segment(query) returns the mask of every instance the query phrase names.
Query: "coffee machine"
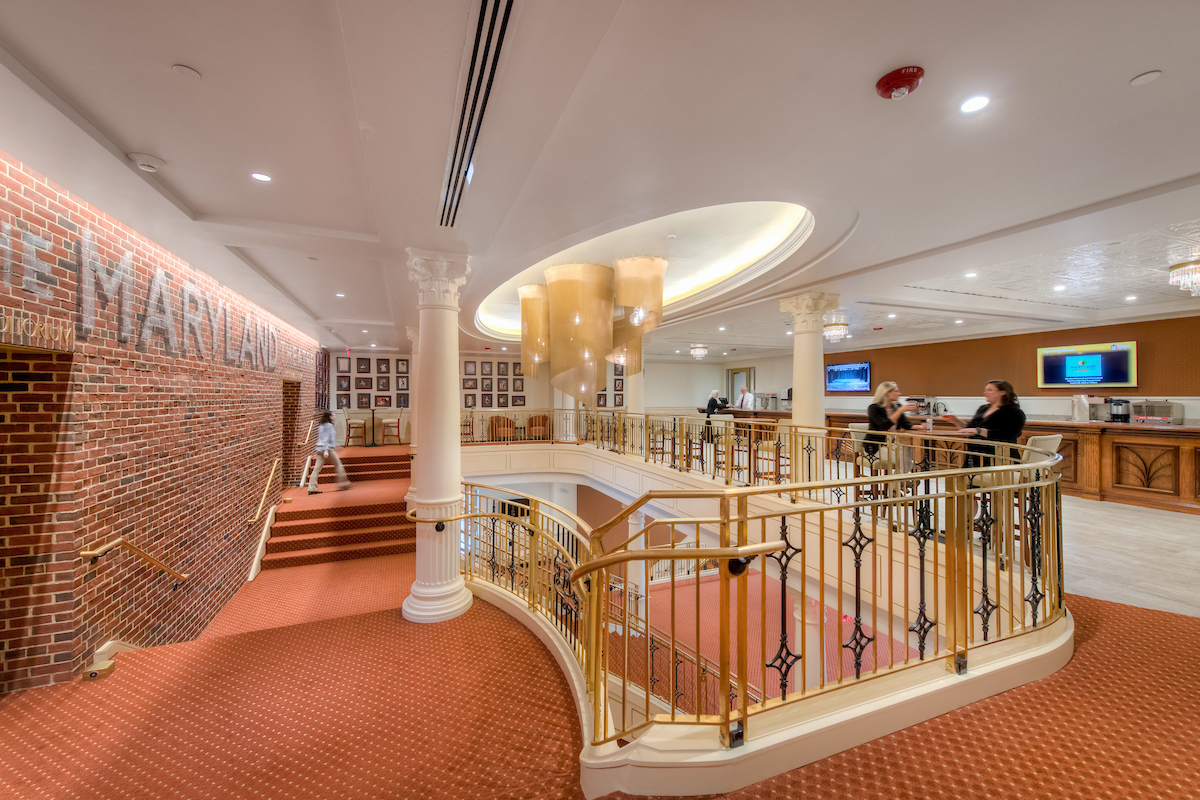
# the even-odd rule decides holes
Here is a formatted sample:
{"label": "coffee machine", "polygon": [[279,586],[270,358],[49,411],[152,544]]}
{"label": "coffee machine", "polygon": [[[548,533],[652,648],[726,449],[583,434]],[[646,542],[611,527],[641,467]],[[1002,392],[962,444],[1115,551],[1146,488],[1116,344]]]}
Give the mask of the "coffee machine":
{"label": "coffee machine", "polygon": [[909,395],[907,399],[907,403],[915,403],[917,406],[916,415],[921,416],[936,416],[941,413],[945,412],[946,408],[944,404],[938,402],[936,396]]}
{"label": "coffee machine", "polygon": [[1110,421],[1114,423],[1128,423],[1131,421],[1132,403],[1128,400],[1112,398],[1110,402]]}
{"label": "coffee machine", "polygon": [[1074,395],[1072,399],[1072,422],[1108,421],[1111,399],[1088,395]]}

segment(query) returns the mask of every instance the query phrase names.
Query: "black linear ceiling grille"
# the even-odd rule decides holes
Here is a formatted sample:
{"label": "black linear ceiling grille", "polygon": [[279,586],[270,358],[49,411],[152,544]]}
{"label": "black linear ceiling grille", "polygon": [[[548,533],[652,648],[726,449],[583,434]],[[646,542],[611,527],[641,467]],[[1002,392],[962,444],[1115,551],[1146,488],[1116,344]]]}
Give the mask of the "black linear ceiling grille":
{"label": "black linear ceiling grille", "polygon": [[481,0],[471,62],[463,96],[455,141],[442,204],[440,222],[441,226],[453,226],[468,182],[468,176],[503,46],[514,0]]}

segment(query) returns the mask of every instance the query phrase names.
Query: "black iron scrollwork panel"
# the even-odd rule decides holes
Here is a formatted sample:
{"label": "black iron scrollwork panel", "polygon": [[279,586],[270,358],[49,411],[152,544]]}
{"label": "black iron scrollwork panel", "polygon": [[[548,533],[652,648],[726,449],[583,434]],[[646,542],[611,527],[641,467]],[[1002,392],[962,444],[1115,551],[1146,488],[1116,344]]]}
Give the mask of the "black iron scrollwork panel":
{"label": "black iron scrollwork panel", "polygon": [[991,601],[989,594],[989,578],[987,566],[988,550],[992,542],[992,532],[995,520],[991,512],[992,506],[991,494],[983,493],[980,497],[980,516],[975,522],[974,528],[980,533],[983,566],[982,573],[981,598],[973,612],[981,617],[983,641],[988,641],[991,617],[998,608],[997,604]]}
{"label": "black iron scrollwork panel", "polygon": [[[1045,594],[1041,589],[1042,571],[1042,521],[1044,516],[1041,504],[1041,489],[1037,485],[1028,490],[1028,498],[1024,517],[1027,529],[1027,541],[1030,551],[1030,590],[1024,599],[1030,604],[1032,625],[1036,627],[1038,623],[1038,611]],[[1040,469],[1034,475],[1035,483],[1040,480]]]}
{"label": "black iron scrollwork panel", "polygon": [[[800,533],[800,544],[796,545],[791,540],[786,517],[781,517],[780,528],[780,538],[786,544],[785,549],[767,555],[766,557],[777,562],[779,569],[780,595],[780,637],[779,646],[773,658],[766,664],[766,668],[776,670],[779,674],[779,682],[782,699],[787,699],[790,673],[796,663],[803,657],[791,649],[789,644],[787,610],[789,605],[787,591],[790,562],[802,553],[803,529]],[[799,631],[797,636],[803,636],[803,631]]]}
{"label": "black iron scrollwork panel", "polygon": [[927,545],[935,534],[932,525],[932,517],[931,500],[919,500],[916,504],[914,529],[907,534],[916,541],[918,547],[919,577],[918,614],[913,624],[909,626],[909,630],[917,635],[919,658],[924,661],[927,635],[936,627],[936,621],[929,618],[927,614],[927,594],[925,561]]}
{"label": "black iron scrollwork panel", "polygon": [[874,641],[875,637],[865,635],[862,620],[862,557],[866,547],[875,541],[874,537],[867,536],[862,529],[861,509],[855,508],[853,515],[853,526],[851,536],[841,544],[850,549],[854,556],[855,580],[855,608],[854,629],[852,635],[842,646],[854,653],[855,674],[857,678],[861,677],[862,655],[869,644]]}

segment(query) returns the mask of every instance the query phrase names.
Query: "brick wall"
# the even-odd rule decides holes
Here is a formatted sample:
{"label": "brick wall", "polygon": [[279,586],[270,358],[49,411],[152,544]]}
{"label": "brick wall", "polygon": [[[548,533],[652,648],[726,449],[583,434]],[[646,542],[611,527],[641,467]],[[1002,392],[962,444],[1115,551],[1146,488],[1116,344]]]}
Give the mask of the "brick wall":
{"label": "brick wall", "polygon": [[[10,328],[15,314],[39,315],[43,321],[70,322],[75,336],[59,355],[9,355],[10,378],[3,396],[5,464],[24,469],[4,478],[5,512],[10,515],[0,562],[4,577],[5,661],[0,668],[0,691],[68,679],[90,662],[95,647],[114,637],[143,647],[190,639],[197,635],[244,581],[262,526],[250,524],[274,458],[284,456],[284,468],[298,475],[298,447],[284,449],[285,419],[295,430],[313,415],[315,342],[8,156],[0,155],[0,303],[10,322],[8,345],[54,345],[35,336],[15,340]],[[190,578],[175,590],[171,578],[122,550],[90,564],[76,554],[122,535]],[[284,381],[296,385],[295,400],[284,410]],[[278,502],[280,479],[275,479],[268,502]],[[47,644],[40,625],[53,627]]]}

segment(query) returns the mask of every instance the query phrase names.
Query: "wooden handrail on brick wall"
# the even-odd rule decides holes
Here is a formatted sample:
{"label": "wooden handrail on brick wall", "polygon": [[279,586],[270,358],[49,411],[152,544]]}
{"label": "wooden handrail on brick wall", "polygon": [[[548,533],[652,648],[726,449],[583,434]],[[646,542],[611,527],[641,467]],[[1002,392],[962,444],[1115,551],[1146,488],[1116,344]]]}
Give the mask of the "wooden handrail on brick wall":
{"label": "wooden handrail on brick wall", "polygon": [[276,458],[273,463],[256,513],[252,521],[255,522],[261,517],[273,479],[275,472],[279,465],[281,458]]}
{"label": "wooden handrail on brick wall", "polygon": [[103,545],[94,550],[80,552],[81,556],[89,559],[94,563],[98,559],[117,547],[123,547],[162,570],[177,578],[178,582],[172,588],[176,588],[182,582],[188,580],[189,574],[181,573],[167,566],[158,560],[127,540],[122,536],[110,542]]}
{"label": "wooden handrail on brick wall", "polygon": [[310,424],[305,438],[303,444],[307,444],[311,438],[313,428],[314,427],[316,419],[310,421]]}

